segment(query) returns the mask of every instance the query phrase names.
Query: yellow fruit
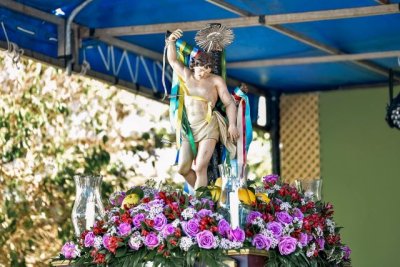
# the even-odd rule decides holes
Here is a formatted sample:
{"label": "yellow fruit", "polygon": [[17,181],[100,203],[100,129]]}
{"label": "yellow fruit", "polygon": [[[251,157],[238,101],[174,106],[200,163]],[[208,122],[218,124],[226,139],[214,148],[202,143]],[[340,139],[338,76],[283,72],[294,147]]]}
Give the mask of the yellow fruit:
{"label": "yellow fruit", "polygon": [[134,193],[132,194],[130,194],[125,197],[121,205],[121,209],[122,207],[123,209],[126,204],[128,206],[136,204],[140,201],[140,199],[139,195],[138,195]]}
{"label": "yellow fruit", "polygon": [[257,193],[256,196],[258,199],[268,204],[270,201],[270,199],[269,199],[267,194],[265,193]]}
{"label": "yellow fruit", "polygon": [[214,185],[220,187],[221,189],[222,185],[222,178],[220,177],[218,178],[217,178]]}
{"label": "yellow fruit", "polygon": [[210,190],[213,201],[215,201],[215,202],[219,201],[219,200],[221,193],[221,189],[215,187]]}
{"label": "yellow fruit", "polygon": [[220,178],[218,178],[215,182],[214,186],[208,186],[208,188],[210,191],[213,201],[217,202],[218,201],[219,201],[221,194],[222,179]]}
{"label": "yellow fruit", "polygon": [[238,192],[239,200],[244,203],[248,205],[250,205],[254,202],[256,201],[256,197],[254,193],[250,190],[246,188],[239,188]]}

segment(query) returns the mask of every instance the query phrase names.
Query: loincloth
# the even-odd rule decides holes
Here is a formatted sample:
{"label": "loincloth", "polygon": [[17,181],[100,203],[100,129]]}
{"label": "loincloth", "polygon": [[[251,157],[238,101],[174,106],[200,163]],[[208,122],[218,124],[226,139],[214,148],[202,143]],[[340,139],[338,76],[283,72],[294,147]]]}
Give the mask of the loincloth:
{"label": "loincloth", "polygon": [[[228,138],[228,127],[224,117],[217,111],[213,111],[209,124],[205,119],[195,123],[191,123],[189,121],[193,136],[196,143],[208,139],[213,139],[218,142],[220,140],[230,153],[230,157],[234,158],[236,154],[236,147],[234,143]],[[183,141],[188,141],[186,136],[183,133]]]}

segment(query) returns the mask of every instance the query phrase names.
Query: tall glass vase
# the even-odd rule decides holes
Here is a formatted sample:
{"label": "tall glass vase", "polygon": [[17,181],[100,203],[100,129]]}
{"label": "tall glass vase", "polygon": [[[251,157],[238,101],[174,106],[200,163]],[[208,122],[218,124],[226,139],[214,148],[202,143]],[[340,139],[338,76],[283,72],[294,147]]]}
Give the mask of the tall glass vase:
{"label": "tall glass vase", "polygon": [[246,166],[242,164],[239,164],[235,161],[231,161],[231,164],[222,164],[218,166],[221,175],[222,181],[221,195],[219,205],[229,211],[230,221],[232,228],[238,227],[242,225],[243,218],[247,217],[247,209],[240,203],[239,196],[239,188],[246,187],[247,181]]}
{"label": "tall glass vase", "polygon": [[74,228],[75,234],[78,238],[84,230],[88,230],[93,226],[96,219],[100,219],[104,218],[105,212],[102,202],[100,192],[100,188],[102,181],[102,176],[86,175],[75,175],[74,179],[76,187],[76,196],[72,212],[72,221]]}

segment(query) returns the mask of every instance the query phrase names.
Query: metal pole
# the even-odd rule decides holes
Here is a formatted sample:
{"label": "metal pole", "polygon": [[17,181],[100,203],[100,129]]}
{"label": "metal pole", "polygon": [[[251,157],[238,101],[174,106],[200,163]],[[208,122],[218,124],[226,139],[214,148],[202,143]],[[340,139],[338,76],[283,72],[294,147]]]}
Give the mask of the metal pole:
{"label": "metal pole", "polygon": [[83,2],[73,10],[67,20],[66,29],[66,33],[65,31],[66,36],[65,41],[65,55],[67,62],[67,74],[70,75],[72,70],[72,67],[73,59],[74,61],[71,50],[72,51],[71,46],[72,48],[71,38],[72,30],[71,32],[71,27],[74,19],[83,8],[93,1],[94,0],[86,0]]}
{"label": "metal pole", "polygon": [[278,174],[279,175],[281,174],[280,163],[280,133],[279,135],[280,129],[280,107],[279,109],[280,101],[280,93],[275,91],[274,90],[271,94],[270,105],[271,103],[271,109],[270,107],[271,115],[271,130],[270,130],[272,146],[272,170],[274,174]]}

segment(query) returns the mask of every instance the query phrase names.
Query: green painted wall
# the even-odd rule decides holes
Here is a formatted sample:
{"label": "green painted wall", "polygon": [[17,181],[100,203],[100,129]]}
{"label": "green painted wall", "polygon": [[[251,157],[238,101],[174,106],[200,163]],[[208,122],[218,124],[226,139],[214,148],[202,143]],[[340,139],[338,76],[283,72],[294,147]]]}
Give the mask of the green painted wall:
{"label": "green painted wall", "polygon": [[321,145],[321,173],[323,180],[323,199],[334,204],[336,222],[342,226],[342,239],[353,249],[352,259],[354,267],[389,267],[400,266],[400,131],[389,128],[384,118],[388,96],[388,88],[367,89],[325,92],[320,94],[320,123]]}

